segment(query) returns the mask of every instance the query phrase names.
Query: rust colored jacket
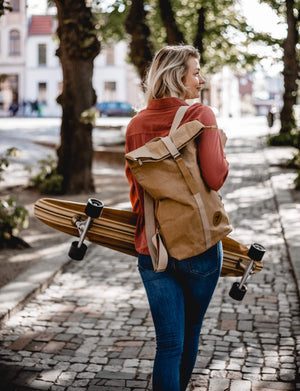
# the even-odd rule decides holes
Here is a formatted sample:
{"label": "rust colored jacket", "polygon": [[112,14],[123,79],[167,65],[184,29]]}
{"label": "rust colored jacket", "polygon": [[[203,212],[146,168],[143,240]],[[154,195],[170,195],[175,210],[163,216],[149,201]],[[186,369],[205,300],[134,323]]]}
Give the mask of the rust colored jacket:
{"label": "rust colored jacket", "polygon": [[[164,137],[168,135],[176,112],[180,106],[188,104],[185,101],[177,98],[152,99],[146,109],[142,110],[132,119],[128,125],[126,135],[126,153],[131,151],[143,145],[147,142],[156,137]],[[200,169],[204,180],[209,187],[214,190],[218,190],[223,186],[228,174],[228,163],[226,160],[218,130],[216,129],[205,129],[198,139],[198,152]],[[144,208],[143,189],[135,180],[128,166],[126,165],[126,174],[130,187],[130,199],[133,211],[139,214],[135,239],[135,246],[138,253],[143,254],[149,254],[145,232],[144,217]],[[207,126],[216,125],[216,119],[214,114],[210,108],[200,103],[196,103],[189,108],[185,114],[181,124],[194,120],[198,120],[203,124]]]}

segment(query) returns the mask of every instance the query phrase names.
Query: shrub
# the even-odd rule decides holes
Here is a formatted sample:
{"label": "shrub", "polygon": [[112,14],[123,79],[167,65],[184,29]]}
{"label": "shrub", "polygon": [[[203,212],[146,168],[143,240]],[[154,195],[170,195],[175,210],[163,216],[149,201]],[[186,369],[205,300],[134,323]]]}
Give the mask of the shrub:
{"label": "shrub", "polygon": [[31,180],[33,184],[33,187],[38,189],[41,193],[48,194],[62,194],[63,175],[58,174],[57,169],[57,160],[50,155],[48,155],[46,159],[43,159],[38,161],[40,172],[35,176]]}
{"label": "shrub", "polygon": [[295,187],[295,189],[300,190],[300,171],[298,171],[297,174],[297,176],[294,181]]}
{"label": "shrub", "polygon": [[8,149],[7,149],[4,155],[0,156],[0,181],[2,180],[2,176],[1,175],[9,165],[9,161],[8,158],[11,157],[18,157],[20,152],[17,148],[13,147]]}
{"label": "shrub", "polygon": [[[30,247],[26,242],[16,236],[22,228],[26,228],[28,225],[28,211],[22,206],[17,206],[14,197],[10,197],[6,200],[0,200],[0,248],[10,247],[15,248],[19,248]],[[3,179],[1,175],[9,165],[8,157],[18,157],[20,152],[17,148],[13,147],[8,149],[0,158],[0,181]]]}
{"label": "shrub", "polygon": [[17,206],[14,197],[10,197],[6,200],[1,200],[0,203],[0,248],[11,247],[29,247],[29,245],[21,239],[16,237],[22,228],[27,228],[28,224],[28,211],[22,206]]}
{"label": "shrub", "polygon": [[270,136],[267,141],[267,144],[270,146],[293,146],[297,147],[298,135],[295,133],[278,133],[280,134]]}

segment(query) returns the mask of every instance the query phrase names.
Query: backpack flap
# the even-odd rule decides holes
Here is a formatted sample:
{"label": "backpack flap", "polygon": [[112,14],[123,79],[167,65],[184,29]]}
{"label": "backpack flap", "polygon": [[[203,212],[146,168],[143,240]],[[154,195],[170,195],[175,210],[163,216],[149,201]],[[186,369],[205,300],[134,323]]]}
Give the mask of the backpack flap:
{"label": "backpack flap", "polygon": [[[171,156],[170,152],[166,147],[161,137],[153,139],[141,147],[133,151],[126,154],[125,157],[130,167],[130,169],[132,165],[138,164],[149,163],[163,160]],[[175,146],[179,151],[187,145],[187,143],[194,139],[201,134],[205,126],[198,121],[194,120],[183,125],[173,131],[170,137]]]}

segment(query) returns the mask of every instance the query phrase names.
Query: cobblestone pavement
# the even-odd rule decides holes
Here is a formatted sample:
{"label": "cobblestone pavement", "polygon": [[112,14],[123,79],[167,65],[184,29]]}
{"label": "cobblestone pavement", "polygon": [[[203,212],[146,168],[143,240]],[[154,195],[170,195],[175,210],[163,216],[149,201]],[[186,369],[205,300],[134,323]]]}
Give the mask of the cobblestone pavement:
{"label": "cobblestone pavement", "polygon": [[[150,390],[152,368],[155,348],[154,331],[144,291],[137,271],[135,259],[107,249],[90,245],[85,261],[71,264],[50,285],[45,291],[32,298],[23,309],[3,324],[1,331],[0,366],[1,390],[6,391],[44,390],[59,391],[133,391]],[[249,281],[247,294],[242,302],[236,302],[227,295],[235,278],[221,278],[205,319],[199,347],[199,353],[190,388],[195,391],[255,391],[300,390],[299,370],[300,322],[299,298],[283,235],[269,174],[268,166],[262,142],[259,138],[248,140],[235,138],[228,144],[227,155],[231,165],[230,177],[223,190],[223,196],[234,227],[234,237],[244,243],[259,242],[267,248],[263,271]]]}

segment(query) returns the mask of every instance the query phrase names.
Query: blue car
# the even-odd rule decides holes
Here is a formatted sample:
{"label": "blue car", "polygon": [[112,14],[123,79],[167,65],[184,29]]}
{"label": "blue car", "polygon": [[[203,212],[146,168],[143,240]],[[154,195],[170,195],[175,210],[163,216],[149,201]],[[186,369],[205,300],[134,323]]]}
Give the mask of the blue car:
{"label": "blue car", "polygon": [[97,103],[95,107],[99,111],[99,115],[104,117],[105,116],[127,116],[131,117],[135,114],[135,110],[134,109],[129,103],[125,102],[109,101],[111,102],[105,102]]}

